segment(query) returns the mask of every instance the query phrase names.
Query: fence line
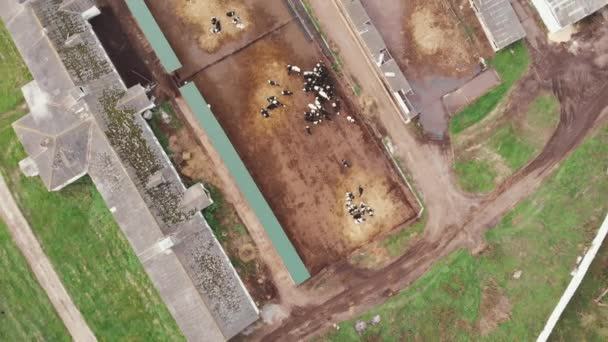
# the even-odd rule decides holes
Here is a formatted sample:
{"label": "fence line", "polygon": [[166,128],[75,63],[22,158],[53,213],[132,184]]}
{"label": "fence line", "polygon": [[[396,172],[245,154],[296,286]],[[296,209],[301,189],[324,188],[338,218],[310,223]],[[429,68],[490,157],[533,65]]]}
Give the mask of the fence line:
{"label": "fence line", "polygon": [[595,258],[608,232],[608,215],[607,215],[596,236],[592,242],[591,246],[580,263],[570,283],[566,289],[560,300],[551,314],[544,328],[538,337],[536,342],[546,342],[558,322],[561,315],[576,292],[588,270],[592,262]]}

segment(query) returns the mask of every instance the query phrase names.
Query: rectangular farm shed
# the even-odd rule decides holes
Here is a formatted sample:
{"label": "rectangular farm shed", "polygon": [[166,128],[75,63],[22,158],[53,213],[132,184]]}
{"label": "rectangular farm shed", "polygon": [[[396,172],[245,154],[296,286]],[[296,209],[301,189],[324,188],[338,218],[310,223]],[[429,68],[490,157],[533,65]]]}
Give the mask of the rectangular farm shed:
{"label": "rectangular farm shed", "polygon": [[535,6],[545,24],[550,32],[556,32],[567,26],[577,22],[600,9],[604,6],[608,5],[608,0],[532,0],[533,5]]}
{"label": "rectangular farm shed", "polygon": [[494,51],[498,51],[511,44],[525,37],[526,34],[509,0],[469,0]]}
{"label": "rectangular farm shed", "polygon": [[152,46],[164,67],[170,73],[178,69],[182,66],[170,45],[147,6],[143,0],[126,0],[127,4],[131,12],[135,18],[139,26]]}
{"label": "rectangular farm shed", "polygon": [[382,36],[372,21],[360,0],[341,0],[340,3],[344,6],[345,13],[354,27],[377,67],[380,75],[384,80],[388,87],[394,99],[398,105],[406,122],[409,122],[420,113],[411,102],[411,97],[414,93],[412,88],[401,69],[391,55]]}
{"label": "rectangular farm shed", "polygon": [[265,229],[296,284],[300,284],[308,279],[310,275],[303,262],[272,211],[235,149],[194,83],[190,83],[180,88],[181,93],[195,115],[201,126],[210,138],[246,199]]}
{"label": "rectangular farm shed", "polygon": [[201,212],[210,202],[201,184],[186,188],[168,157],[141,114],[155,105],[139,83],[127,89],[87,19],[101,13],[92,0],[40,0],[26,2],[0,1],[0,17],[6,25],[34,80],[22,88],[30,112],[12,125],[28,156],[18,164],[27,177],[39,176],[49,191],[58,191],[86,174],[90,177],[171,314],[187,339],[191,341],[222,341],[230,339],[258,320],[259,311]]}

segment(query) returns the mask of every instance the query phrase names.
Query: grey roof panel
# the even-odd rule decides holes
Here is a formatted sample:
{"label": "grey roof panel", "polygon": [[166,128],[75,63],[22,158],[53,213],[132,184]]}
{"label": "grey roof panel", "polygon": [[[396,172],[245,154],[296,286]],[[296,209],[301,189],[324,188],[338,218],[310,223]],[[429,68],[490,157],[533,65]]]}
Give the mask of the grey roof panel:
{"label": "grey roof panel", "polygon": [[509,0],[471,0],[474,9],[483,27],[487,37],[492,43],[494,49],[499,50],[525,37],[526,33],[517,16]]}
{"label": "grey roof panel", "polygon": [[367,23],[371,22],[370,18],[360,1],[344,0],[342,1],[348,12],[350,18],[353,22],[358,31],[361,32],[361,31]]}
{"label": "grey roof panel", "polygon": [[50,186],[51,189],[58,189],[63,187],[71,180],[83,175],[88,170],[89,149],[91,126],[91,121],[87,121],[73,129],[63,134],[56,139],[52,167],[53,171]]}
{"label": "grey roof panel", "polygon": [[[381,34],[374,25],[362,4],[360,0],[340,0],[346,11],[348,18],[352,21],[364,44],[382,73],[385,81],[391,89],[393,96],[400,90],[406,94],[406,97],[412,93],[412,89],[403,72],[391,56]],[[409,120],[418,115],[417,111],[410,110],[407,112],[402,111],[407,120]]]}
{"label": "grey roof panel", "polygon": [[550,32],[555,32],[571,24],[575,23],[597,11],[608,4],[608,0],[532,0],[532,2],[537,9],[546,26],[547,26]]}
{"label": "grey roof panel", "polygon": [[563,27],[576,22],[593,13],[600,9],[602,7],[608,4],[608,0],[545,0],[553,11],[558,21],[561,25]]}
{"label": "grey roof panel", "polygon": [[38,130],[32,128],[26,123],[30,121],[32,116],[28,115],[13,124],[14,129],[26,152],[35,160],[39,170],[41,179],[48,189],[53,190],[57,190],[65,186],[68,182],[76,177],[85,173],[88,167],[88,160],[90,133],[90,120],[82,122],[80,125],[75,127],[56,136],[47,135]]}
{"label": "grey roof panel", "polygon": [[145,89],[141,85],[137,84],[128,89],[121,99],[118,103],[118,108],[125,110],[131,110],[139,113],[146,109],[154,106],[154,103],[150,100],[145,91]]}
{"label": "grey roof panel", "polygon": [[59,8],[64,11],[68,11],[73,13],[80,14],[89,9],[95,6],[95,4],[93,0],[63,0]]}
{"label": "grey roof panel", "polygon": [[21,125],[21,121],[29,116],[24,116],[19,120],[13,123],[13,127],[27,154],[33,157],[37,156],[45,152],[48,148],[51,139],[53,138],[38,131],[29,129]]}
{"label": "grey roof panel", "polygon": [[57,99],[50,97],[48,93],[42,91],[38,86],[36,81],[32,81],[22,88],[23,93],[31,113],[19,121],[19,126],[33,130],[39,131],[41,134],[45,134],[51,136],[59,136],[64,132],[80,124],[84,119],[71,112],[70,108],[63,108],[57,105]]}
{"label": "grey roof panel", "polygon": [[[233,270],[220,266],[228,261],[219,244],[209,229],[201,229],[207,224],[201,219],[196,219],[188,224],[194,232],[178,246],[173,250],[191,276],[196,287],[203,296],[205,301],[210,308],[217,324],[225,336],[232,337],[239,333],[243,328],[248,326],[257,320],[257,310],[253,307],[246,307],[238,304],[247,301],[247,294],[240,290],[240,284],[234,280]],[[209,272],[210,268],[217,271]]]}
{"label": "grey roof panel", "polygon": [[392,59],[389,61],[384,63],[381,67],[381,69],[384,75],[391,87],[394,91],[403,90],[406,94],[412,91],[411,86],[407,80],[401,72],[399,67],[394,59]]}
{"label": "grey roof panel", "polygon": [[[27,7],[20,11],[13,11],[21,14],[13,16],[11,20],[5,22],[11,33],[14,41],[33,77],[38,82],[38,86],[49,93],[56,95],[61,92],[74,86],[64,66],[49,39],[43,33],[43,29],[33,13],[32,9]],[[4,6],[13,1],[3,1]],[[5,8],[0,8],[0,10],[10,10]]]}
{"label": "grey roof panel", "polygon": [[32,156],[32,158],[35,162],[38,167],[39,175],[43,183],[48,189],[52,189],[51,185],[52,183],[53,171],[51,166],[52,164],[54,149],[54,142],[52,143],[48,150],[36,156]]}
{"label": "grey roof panel", "polygon": [[373,25],[369,25],[366,31],[362,32],[360,35],[364,41],[367,47],[375,58],[380,54],[381,50],[385,50],[387,49],[382,37],[377,29]]}

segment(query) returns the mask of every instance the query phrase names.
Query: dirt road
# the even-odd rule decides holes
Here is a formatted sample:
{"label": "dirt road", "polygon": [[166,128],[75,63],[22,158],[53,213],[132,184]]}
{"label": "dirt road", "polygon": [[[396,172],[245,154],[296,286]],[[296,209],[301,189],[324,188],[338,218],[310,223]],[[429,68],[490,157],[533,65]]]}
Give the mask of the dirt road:
{"label": "dirt road", "polygon": [[0,215],[4,220],[14,241],[25,257],[31,269],[42,288],[44,289],[55,309],[59,315],[75,341],[95,341],[97,340],[79,311],[76,307],[60,280],[52,265],[43,251],[35,236],[14,200],[3,178],[0,175]]}
{"label": "dirt road", "polygon": [[512,177],[493,193],[484,198],[475,199],[466,197],[456,189],[450,176],[451,160],[442,148],[436,145],[416,141],[415,135],[398,122],[398,110],[391,105],[379,81],[375,76],[354,36],[344,25],[336,25],[335,20],[340,17],[339,11],[333,2],[321,0],[310,0],[320,22],[326,27],[330,24],[332,29],[325,31],[331,40],[338,44],[346,68],[356,74],[350,75],[365,85],[363,90],[378,100],[378,111],[371,114],[380,122],[399,148],[397,153],[405,161],[426,203],[429,213],[429,220],[425,236],[413,244],[402,257],[383,269],[375,271],[362,271],[345,264],[335,265],[328,272],[340,282],[348,284],[346,289],[323,304],[294,310],[292,316],[278,325],[264,327],[248,338],[267,341],[308,339],[330,328],[332,324],[355,316],[386,300],[387,296],[405,287],[420,276],[439,259],[460,248],[479,248],[483,243],[484,233],[495,226],[503,215],[523,199],[534,193],[557,166],[595,127],[606,122],[608,113],[608,70],[593,64],[594,56],[592,50],[573,56],[562,47],[543,45],[537,51],[533,51],[533,71],[539,84],[553,91],[558,97],[562,106],[560,124],[549,142],[538,158]]}

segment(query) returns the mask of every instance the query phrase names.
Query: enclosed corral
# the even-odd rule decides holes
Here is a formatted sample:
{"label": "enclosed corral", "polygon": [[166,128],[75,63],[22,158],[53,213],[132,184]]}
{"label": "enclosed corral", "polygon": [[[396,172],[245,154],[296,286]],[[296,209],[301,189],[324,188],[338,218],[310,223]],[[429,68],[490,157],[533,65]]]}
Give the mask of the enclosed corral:
{"label": "enclosed corral", "polygon": [[[323,58],[314,43],[309,41],[283,0],[238,2],[238,13],[247,26],[235,34],[227,35],[220,45],[210,50],[207,44],[211,23],[200,22],[200,28],[183,17],[182,2],[173,8],[160,1],[147,2],[184,66],[178,74],[186,80],[193,80],[203,95],[247,167],[310,271],[314,273],[378,236],[414,220],[417,212],[412,195],[394,170],[379,142],[375,140],[341,88],[337,85],[332,100],[341,99],[340,116],[334,108],[328,119],[316,124],[304,120],[304,112],[310,110],[308,104],[314,102],[313,92],[303,93],[304,77],[299,73],[288,74],[286,66],[290,64],[299,66],[304,71],[313,69]],[[366,215],[366,221],[358,223],[349,215],[345,195],[348,191],[354,194],[353,204],[359,205],[363,202],[373,209],[373,215]],[[217,17],[231,25],[225,18],[231,8],[212,1],[191,1],[194,6],[208,5],[217,11]],[[275,96],[286,106],[270,111],[269,119],[260,115],[260,109],[268,105],[267,97]],[[328,84],[337,84],[330,68]],[[290,96],[280,95],[283,89],[295,93]],[[280,86],[268,85],[268,79],[277,82]],[[364,193],[359,196],[360,186]]]}

